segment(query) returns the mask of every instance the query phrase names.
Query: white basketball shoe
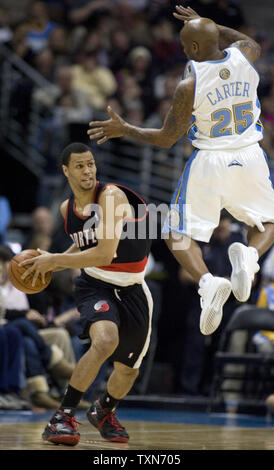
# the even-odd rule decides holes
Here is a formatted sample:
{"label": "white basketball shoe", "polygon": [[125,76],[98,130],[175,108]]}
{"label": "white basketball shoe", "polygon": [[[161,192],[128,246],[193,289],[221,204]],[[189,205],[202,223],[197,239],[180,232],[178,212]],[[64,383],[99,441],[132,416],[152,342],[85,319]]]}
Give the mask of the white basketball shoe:
{"label": "white basketball shoe", "polygon": [[202,297],[200,299],[202,310],[200,318],[200,330],[203,335],[210,335],[216,330],[221,322],[223,313],[223,306],[227,300],[231,292],[231,284],[229,280],[219,277],[214,277],[212,274],[208,273],[200,278],[198,294]]}
{"label": "white basketball shoe", "polygon": [[260,268],[257,262],[259,258],[258,253],[256,249],[252,247],[248,247],[238,242],[236,242],[229,246],[228,253],[229,257],[232,267],[231,282],[232,286],[232,290],[234,295],[238,301],[243,302],[247,301],[250,295],[253,279],[254,281],[254,275],[258,272]]}

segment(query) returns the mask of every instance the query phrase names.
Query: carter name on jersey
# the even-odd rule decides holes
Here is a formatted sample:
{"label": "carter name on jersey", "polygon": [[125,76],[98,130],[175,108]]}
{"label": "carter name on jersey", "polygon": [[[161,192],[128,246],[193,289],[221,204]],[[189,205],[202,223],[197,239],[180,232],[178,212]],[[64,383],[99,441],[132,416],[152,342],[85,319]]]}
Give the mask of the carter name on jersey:
{"label": "carter name on jersey", "polygon": [[207,93],[207,97],[211,105],[215,105],[219,102],[231,97],[240,96],[249,98],[250,82],[234,81],[236,82],[232,82],[224,84],[219,88],[215,88],[215,90]]}

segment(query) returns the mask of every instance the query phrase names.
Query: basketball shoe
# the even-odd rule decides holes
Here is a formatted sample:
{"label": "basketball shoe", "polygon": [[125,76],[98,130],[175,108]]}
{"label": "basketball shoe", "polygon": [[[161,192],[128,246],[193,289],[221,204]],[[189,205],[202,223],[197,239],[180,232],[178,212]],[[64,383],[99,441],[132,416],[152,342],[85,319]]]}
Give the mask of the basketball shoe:
{"label": "basketball shoe", "polygon": [[214,277],[212,274],[208,273],[200,278],[198,293],[201,297],[200,301],[202,310],[200,318],[200,330],[203,335],[210,335],[217,329],[222,319],[223,311],[223,307],[231,292],[231,284],[229,280],[219,277]]}
{"label": "basketball shoe", "polygon": [[42,439],[51,442],[55,444],[62,444],[66,445],[73,446],[77,445],[80,439],[80,435],[78,431],[78,427],[77,424],[79,424],[74,417],[60,409],[58,409],[53,416],[50,421],[47,425],[42,435]]}
{"label": "basketball shoe", "polygon": [[124,443],[128,441],[129,437],[125,429],[119,422],[115,415],[115,411],[106,410],[102,408],[99,400],[96,400],[89,409],[86,414],[88,419],[90,423],[98,429],[102,437],[106,440],[116,442],[122,442]]}
{"label": "basketball shoe", "polygon": [[228,253],[229,257],[232,267],[231,282],[232,286],[232,290],[234,295],[238,301],[243,302],[247,301],[250,295],[253,279],[254,281],[254,274],[258,272],[260,268],[257,262],[259,257],[256,249],[252,247],[248,247],[240,243],[236,242],[229,246]]}

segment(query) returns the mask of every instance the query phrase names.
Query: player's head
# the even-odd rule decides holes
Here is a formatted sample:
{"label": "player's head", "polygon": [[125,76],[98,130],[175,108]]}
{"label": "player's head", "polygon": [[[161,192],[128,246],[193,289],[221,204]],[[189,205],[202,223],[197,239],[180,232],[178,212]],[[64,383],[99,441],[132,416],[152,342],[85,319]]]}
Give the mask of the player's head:
{"label": "player's head", "polygon": [[212,20],[205,18],[198,18],[186,22],[180,33],[180,38],[186,55],[188,59],[198,61],[198,62],[208,60],[211,55],[217,51],[219,51],[219,32],[216,24]]}
{"label": "player's head", "polygon": [[88,191],[93,190],[96,184],[96,166],[93,154],[89,146],[81,143],[71,143],[62,151],[61,158],[62,168],[65,175],[68,179],[70,185],[73,190]]}

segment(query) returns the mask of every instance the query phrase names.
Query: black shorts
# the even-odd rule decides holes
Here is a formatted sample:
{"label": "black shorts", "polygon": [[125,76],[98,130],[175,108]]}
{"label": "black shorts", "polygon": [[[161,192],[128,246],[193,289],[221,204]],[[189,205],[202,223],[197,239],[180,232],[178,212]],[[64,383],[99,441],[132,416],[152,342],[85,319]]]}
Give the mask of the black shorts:
{"label": "black shorts", "polygon": [[83,329],[82,339],[89,338],[89,330],[92,323],[102,320],[108,320],[113,322],[117,325],[119,333],[119,344],[110,359],[113,361],[118,361],[130,367],[139,368],[143,358],[148,348],[150,339],[152,318],[152,298],[149,290],[145,283],[126,287],[117,286],[95,279],[83,272],[75,281],[75,295],[77,307],[80,313]]}

